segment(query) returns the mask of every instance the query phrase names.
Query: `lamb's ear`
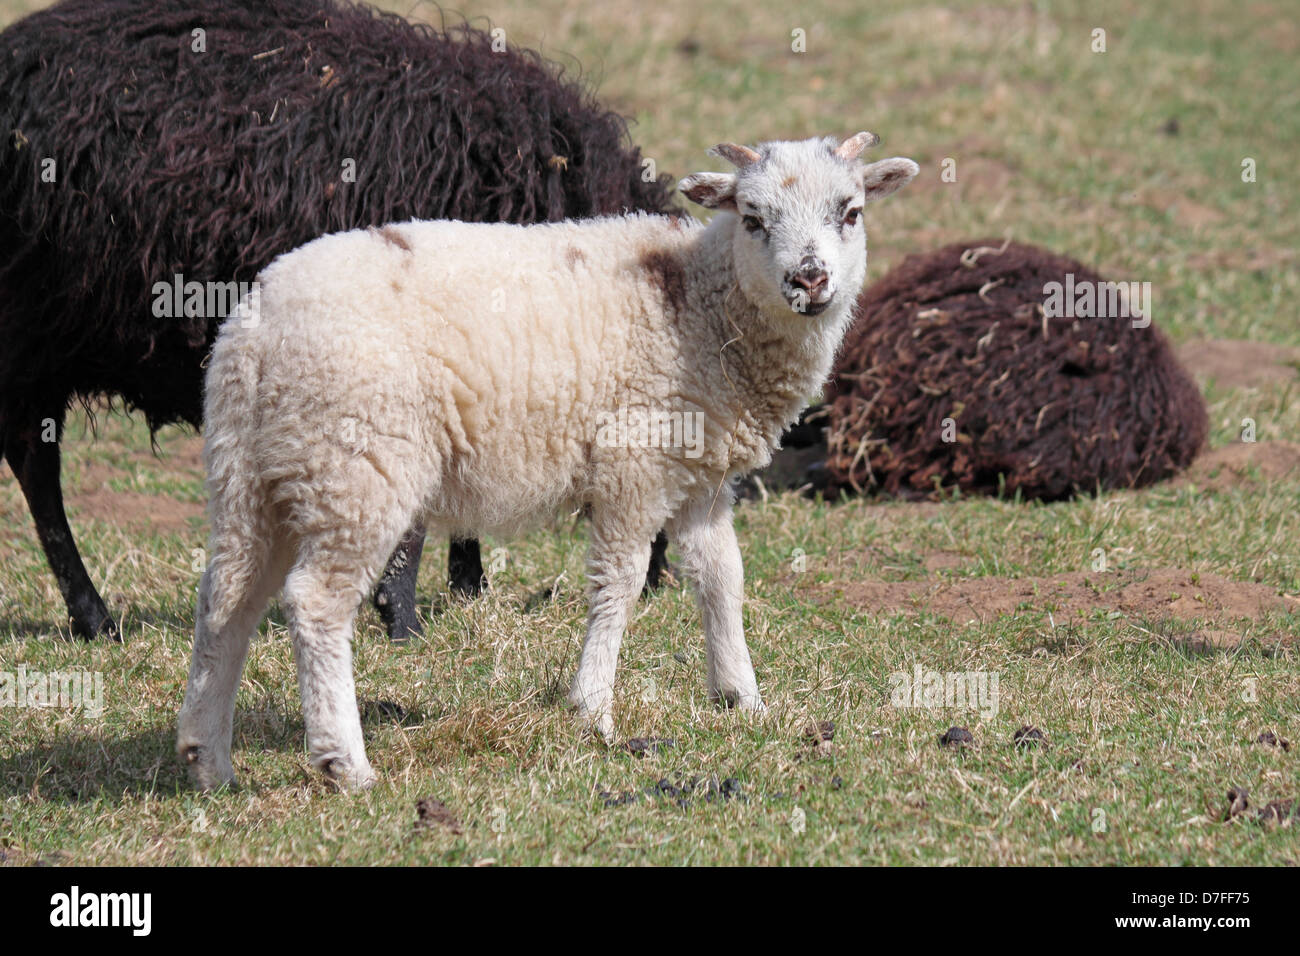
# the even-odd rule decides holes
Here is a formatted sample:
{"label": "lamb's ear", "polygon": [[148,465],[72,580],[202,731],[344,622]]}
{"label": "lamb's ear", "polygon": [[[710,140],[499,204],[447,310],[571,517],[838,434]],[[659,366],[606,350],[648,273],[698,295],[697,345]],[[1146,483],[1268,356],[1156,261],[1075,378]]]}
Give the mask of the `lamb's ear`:
{"label": "lamb's ear", "polygon": [[863,184],[866,202],[878,200],[895,192],[913,179],[919,172],[919,166],[910,159],[894,157],[882,160],[865,166],[862,173]]}
{"label": "lamb's ear", "polygon": [[737,207],[735,199],[736,177],[731,174],[708,172],[700,172],[688,176],[681,180],[678,187],[681,192],[694,202],[707,208],[713,209],[735,211]]}

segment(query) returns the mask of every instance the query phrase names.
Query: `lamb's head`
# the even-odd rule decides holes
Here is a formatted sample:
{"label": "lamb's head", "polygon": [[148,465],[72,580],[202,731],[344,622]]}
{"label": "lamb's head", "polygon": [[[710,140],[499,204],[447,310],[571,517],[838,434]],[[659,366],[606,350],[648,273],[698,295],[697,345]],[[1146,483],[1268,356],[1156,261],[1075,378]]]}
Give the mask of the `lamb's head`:
{"label": "lamb's head", "polygon": [[891,194],[915,177],[920,169],[911,159],[892,158],[865,165],[857,160],[863,150],[879,143],[876,135],[862,131],[837,146],[833,139],[766,142],[754,149],[733,144],[720,144],[710,151],[736,166],[736,174],[701,172],[682,179],[679,188],[690,199],[706,207],[735,215],[731,224],[737,280],[745,294],[757,306],[770,313],[817,315],[849,309],[866,275],[866,237],[861,215],[864,204]]}

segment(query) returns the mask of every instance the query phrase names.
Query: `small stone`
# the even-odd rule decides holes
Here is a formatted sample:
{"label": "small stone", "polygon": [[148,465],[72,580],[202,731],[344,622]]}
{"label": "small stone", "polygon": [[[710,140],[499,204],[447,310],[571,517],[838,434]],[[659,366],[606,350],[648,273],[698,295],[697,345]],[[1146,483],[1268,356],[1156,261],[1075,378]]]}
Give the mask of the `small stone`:
{"label": "small stone", "polygon": [[1296,800],[1278,800],[1268,803],[1259,813],[1259,822],[1267,824],[1273,824],[1285,827],[1291,826],[1297,815]]}
{"label": "small stone", "polygon": [[1279,747],[1285,752],[1289,752],[1291,744],[1290,741],[1279,737],[1274,733],[1270,731],[1265,731],[1256,738],[1256,743],[1268,746]]}
{"label": "small stone", "polygon": [[970,731],[964,728],[954,726],[949,728],[939,739],[940,745],[950,747],[963,747],[969,745],[973,745],[974,739]]}
{"label": "small stone", "polygon": [[1229,801],[1229,806],[1223,819],[1229,820],[1246,812],[1249,806],[1249,800],[1248,791],[1242,787],[1233,787],[1226,793]]}
{"label": "small stone", "polygon": [[1013,734],[1013,745],[1024,747],[1038,744],[1044,741],[1045,737],[1042,731],[1031,725],[1024,725]]}
{"label": "small stone", "polygon": [[423,798],[418,801],[416,806],[417,814],[417,827],[433,828],[440,826],[459,836],[462,832],[461,824],[442,801],[432,798]]}
{"label": "small stone", "polygon": [[667,778],[661,778],[654,786],[658,793],[676,798],[682,794],[682,790],[678,787],[670,782]]}
{"label": "small stone", "polygon": [[638,757],[643,757],[649,754],[657,754],[661,750],[670,749],[675,746],[675,740],[670,738],[631,738],[622,746],[626,751]]}
{"label": "small stone", "polygon": [[603,790],[598,793],[598,797],[602,800],[605,808],[612,808],[626,805],[637,802],[640,798],[640,795],[634,792],[625,792],[619,793]]}
{"label": "small stone", "polygon": [[836,728],[834,722],[828,720],[819,722],[813,721],[808,723],[803,729],[803,736],[815,745],[821,742],[831,742],[834,738]]}

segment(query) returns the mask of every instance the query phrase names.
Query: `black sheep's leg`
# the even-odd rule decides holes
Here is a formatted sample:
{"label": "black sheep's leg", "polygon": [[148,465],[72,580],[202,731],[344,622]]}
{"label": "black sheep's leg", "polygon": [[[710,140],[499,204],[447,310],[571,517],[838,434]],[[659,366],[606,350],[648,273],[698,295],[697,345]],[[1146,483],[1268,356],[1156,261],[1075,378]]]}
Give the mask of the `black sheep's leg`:
{"label": "black sheep's leg", "polygon": [[665,531],[660,530],[652,544],[652,549],[643,594],[647,594],[656,590],[663,584],[663,579],[666,574],[672,574],[666,556],[668,542]]}
{"label": "black sheep's leg", "polygon": [[448,572],[449,584],[452,591],[463,596],[472,597],[478,596],[487,585],[487,580],[482,566],[479,542],[475,539],[458,540],[454,539],[450,541],[448,564]]}
{"label": "black sheep's leg", "polygon": [[417,524],[407,531],[390,558],[373,596],[374,606],[379,613],[391,641],[403,641],[420,635],[421,631],[416,612],[416,581],[425,538],[425,527]]}
{"label": "black sheep's leg", "polygon": [[89,640],[102,635],[115,640],[121,640],[118,629],[90,578],[80,556],[66,516],[60,485],[60,450],[58,440],[63,420],[61,415],[48,417],[55,423],[54,441],[43,441],[40,427],[21,435],[11,430],[4,437],[4,452],[24,494],[43,548],[65,602],[73,633],[78,637]]}

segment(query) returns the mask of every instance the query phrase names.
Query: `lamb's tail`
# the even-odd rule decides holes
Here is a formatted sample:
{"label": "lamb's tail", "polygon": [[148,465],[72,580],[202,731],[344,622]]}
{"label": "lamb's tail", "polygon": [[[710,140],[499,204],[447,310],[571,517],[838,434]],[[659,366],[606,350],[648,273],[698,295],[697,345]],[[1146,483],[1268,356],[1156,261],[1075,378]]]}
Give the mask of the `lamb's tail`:
{"label": "lamb's tail", "polygon": [[224,326],[213,349],[205,380],[205,462],[211,526],[208,587],[209,609],[218,628],[258,584],[267,567],[272,540],[266,486],[256,462],[254,444],[260,417],[257,399],[261,372],[259,351],[250,340],[255,330],[242,328],[238,312]]}

